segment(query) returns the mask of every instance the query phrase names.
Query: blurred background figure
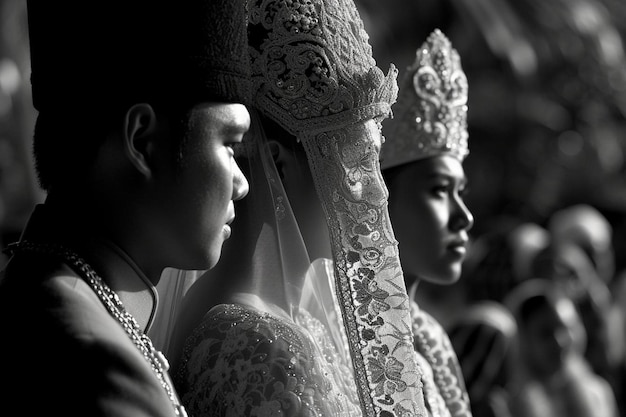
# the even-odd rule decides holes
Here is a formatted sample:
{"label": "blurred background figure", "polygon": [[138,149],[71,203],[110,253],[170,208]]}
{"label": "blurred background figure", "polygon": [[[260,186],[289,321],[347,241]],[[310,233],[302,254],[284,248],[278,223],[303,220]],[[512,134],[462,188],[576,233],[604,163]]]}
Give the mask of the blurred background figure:
{"label": "blurred background figure", "polygon": [[[580,316],[587,335],[587,340],[584,355],[594,371],[609,382],[617,398],[621,410],[624,405],[624,352],[625,348],[623,328],[624,318],[619,314],[616,301],[610,291],[609,286],[599,275],[595,264],[587,251],[572,237],[581,235],[567,226],[566,211],[556,212],[557,220],[551,223],[557,235],[552,238],[552,243],[537,255],[532,266],[532,272],[534,277],[547,279],[559,286],[564,293],[572,300]],[[577,231],[584,228],[577,226]]]}
{"label": "blurred background figure", "polygon": [[604,215],[597,209],[587,204],[576,204],[560,209],[551,215],[548,224],[548,229],[555,244],[570,243],[577,245],[584,250],[591,261],[599,278],[610,287],[615,273],[615,263],[613,245],[613,233],[612,226]]}
{"label": "blurred background figure", "polygon": [[511,415],[508,405],[508,385],[511,378],[511,362],[515,357],[515,348],[514,344],[517,338],[517,325],[511,313],[502,304],[491,301],[482,301],[469,306],[466,310],[448,329],[448,333],[462,369],[468,392],[473,415],[483,417],[506,417]]}
{"label": "blurred background figure", "polygon": [[537,223],[507,216],[492,221],[491,228],[484,232],[474,240],[470,248],[467,261],[464,266],[464,276],[460,283],[463,288],[457,289],[466,294],[466,302],[473,302],[487,300],[501,302],[511,289],[523,281],[532,277],[532,266],[534,259],[550,242],[549,232],[542,226]]}
{"label": "blurred background figure", "polygon": [[513,250],[513,254],[512,265],[515,278],[518,282],[522,282],[533,277],[532,265],[535,258],[538,254],[550,244],[551,238],[550,232],[538,224],[533,222],[523,222],[514,228],[509,235],[508,242]]}
{"label": "blurred background figure", "polygon": [[615,395],[607,381],[593,371],[583,354],[587,337],[583,324],[571,299],[554,283],[544,279],[534,279],[523,282],[511,292],[505,302],[517,321],[518,331],[519,356],[515,362],[516,366],[514,380],[509,388],[510,399],[509,407],[514,417],[573,417],[618,417],[618,412]]}

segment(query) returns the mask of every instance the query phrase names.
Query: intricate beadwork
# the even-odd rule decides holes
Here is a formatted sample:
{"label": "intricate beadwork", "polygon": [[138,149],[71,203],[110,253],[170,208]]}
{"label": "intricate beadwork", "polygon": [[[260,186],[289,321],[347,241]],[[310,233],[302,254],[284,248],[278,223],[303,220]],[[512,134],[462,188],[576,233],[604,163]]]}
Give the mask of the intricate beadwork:
{"label": "intricate beadwork", "polygon": [[453,348],[446,332],[436,320],[426,312],[420,309],[416,302],[411,302],[411,310],[415,349],[425,362],[425,374],[422,378],[431,378],[424,381],[424,393],[427,403],[430,403],[431,411],[433,415],[457,417],[471,417],[471,409],[467,392],[460,367]]}
{"label": "intricate beadwork", "polygon": [[249,6],[249,29],[251,48],[253,89],[257,106],[284,128],[296,135],[306,132],[311,135],[325,130],[330,126],[337,128],[368,119],[387,117],[397,94],[397,69],[392,65],[387,76],[376,65],[363,23],[354,4],[345,0],[312,1],[308,0],[267,0],[251,2]]}
{"label": "intricate beadwork", "polygon": [[383,169],[440,154],[449,154],[461,160],[469,154],[468,145],[467,119],[468,81],[462,69],[459,55],[445,35],[438,28],[430,35],[425,43],[416,51],[416,58],[404,78],[397,103],[393,106],[394,118],[388,121],[386,134],[387,140],[381,151],[381,165]]}
{"label": "intricate beadwork", "polygon": [[[275,312],[270,313],[242,304],[222,304],[211,309],[187,340],[183,353],[182,364],[176,377],[183,401],[193,415],[222,415],[229,412],[238,415],[276,415],[282,413],[290,415],[325,416],[361,416],[356,389],[349,365],[337,349],[345,349],[334,344],[327,328],[305,310],[298,309],[293,320]],[[237,401],[235,407],[229,401]]]}
{"label": "intricate beadwork", "polygon": [[78,274],[92,289],[113,318],[117,320],[133,343],[137,347],[149,364],[171,401],[177,416],[188,417],[185,409],[179,402],[174,390],[166,377],[166,373],[169,368],[169,363],[163,354],[154,347],[151,340],[142,330],[136,320],[125,308],[118,296],[102,279],[87,262],[71,250],[60,245],[45,243],[38,243],[25,241],[9,244],[8,250],[13,253],[18,252],[32,252],[60,258],[74,269]]}

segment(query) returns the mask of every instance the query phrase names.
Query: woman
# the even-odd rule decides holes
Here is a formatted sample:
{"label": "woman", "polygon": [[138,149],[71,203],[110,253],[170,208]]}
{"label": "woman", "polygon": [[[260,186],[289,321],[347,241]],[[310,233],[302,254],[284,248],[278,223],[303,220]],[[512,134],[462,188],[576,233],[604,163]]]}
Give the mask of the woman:
{"label": "woman", "polygon": [[441,31],[435,30],[417,51],[415,63],[409,68],[397,103],[394,107],[395,118],[390,120],[381,154],[381,166],[389,192],[389,210],[398,242],[402,267],[411,303],[415,347],[425,372],[423,379],[427,407],[434,416],[471,415],[468,398],[455,353],[443,328],[432,316],[420,309],[416,302],[416,292],[419,281],[423,280],[438,284],[452,284],[459,279],[468,244],[468,230],[472,227],[473,218],[463,200],[467,182],[462,163],[468,152],[468,137],[466,121],[468,84],[458,54]]}

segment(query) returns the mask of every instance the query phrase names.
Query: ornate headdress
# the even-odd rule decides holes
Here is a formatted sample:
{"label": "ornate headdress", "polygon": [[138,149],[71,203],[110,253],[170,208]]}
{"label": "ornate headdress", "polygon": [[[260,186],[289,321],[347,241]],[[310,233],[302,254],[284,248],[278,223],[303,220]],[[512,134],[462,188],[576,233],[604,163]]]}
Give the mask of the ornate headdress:
{"label": "ornate headdress", "polygon": [[249,29],[255,102],[259,109],[291,133],[299,137],[327,131],[329,127],[337,128],[372,118],[383,119],[389,115],[398,93],[396,80],[397,70],[392,66],[387,76],[376,66],[364,27],[355,5],[349,0],[330,0],[320,1],[300,0],[288,1],[272,0],[260,2],[251,2],[250,8]]}
{"label": "ornate headdress", "polygon": [[376,65],[361,18],[353,0],[250,0],[248,33],[251,50],[254,104],[262,112],[303,142],[319,198],[324,208],[331,237],[335,287],[345,326],[363,414],[368,417],[387,415],[419,416],[425,413],[419,367],[414,349],[408,298],[387,207],[387,192],[378,161],[382,138],[379,123],[390,114],[398,92],[396,80],[397,72],[393,65],[386,76]]}
{"label": "ornate headdress", "polygon": [[409,68],[403,82],[398,101],[394,108],[394,118],[388,121],[386,133],[387,142],[383,146],[381,152],[381,168],[385,169],[432,156],[448,154],[462,160],[469,154],[468,145],[467,118],[468,82],[466,76],[462,69],[459,55],[449,40],[440,30],[436,29],[430,35],[424,44],[417,50],[415,62]]}

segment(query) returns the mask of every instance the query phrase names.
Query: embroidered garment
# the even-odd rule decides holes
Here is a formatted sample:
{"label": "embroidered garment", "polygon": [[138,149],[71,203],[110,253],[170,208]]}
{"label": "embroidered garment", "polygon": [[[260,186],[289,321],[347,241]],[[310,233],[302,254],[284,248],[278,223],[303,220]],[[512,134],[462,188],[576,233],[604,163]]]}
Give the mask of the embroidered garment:
{"label": "embroidered garment", "polygon": [[361,414],[351,369],[336,349],[325,326],[303,309],[295,314],[295,323],[285,314],[274,314],[262,311],[250,306],[230,304],[217,306],[210,311],[191,337],[184,354],[182,367],[185,380],[177,382],[185,391],[183,400],[190,414],[199,417],[214,415],[268,416],[272,415],[293,416],[360,416]]}
{"label": "embroidered garment", "polygon": [[419,363],[423,371],[422,379],[426,407],[433,417],[458,417],[463,416],[468,417],[472,416],[467,392],[459,363],[447,333],[437,321],[428,313],[420,309],[416,303],[412,302],[411,311],[415,348],[419,355]]}

